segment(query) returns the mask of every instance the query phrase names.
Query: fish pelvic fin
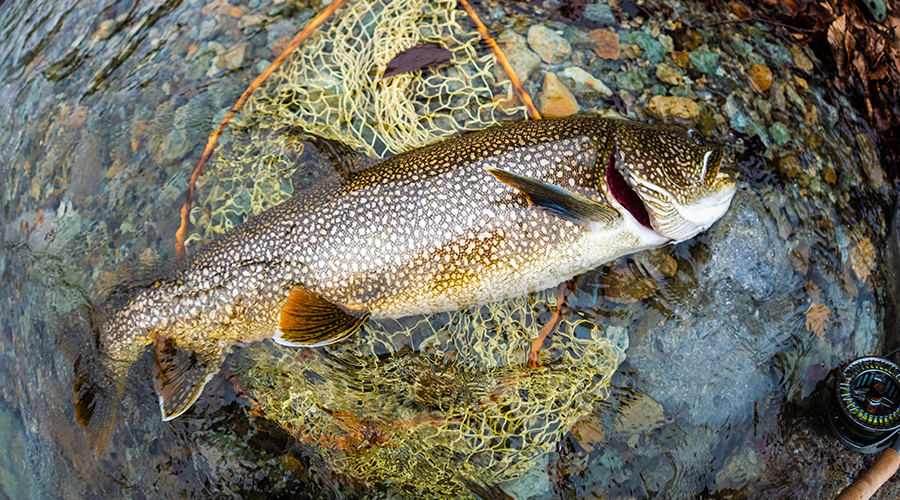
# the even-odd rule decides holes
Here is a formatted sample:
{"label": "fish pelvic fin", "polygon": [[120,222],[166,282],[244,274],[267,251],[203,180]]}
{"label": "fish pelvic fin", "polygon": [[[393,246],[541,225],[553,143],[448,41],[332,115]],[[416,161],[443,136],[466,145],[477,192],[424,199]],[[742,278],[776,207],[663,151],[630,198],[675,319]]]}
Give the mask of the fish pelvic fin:
{"label": "fish pelvic fin", "polygon": [[286,346],[297,347],[304,346],[309,347],[322,346],[337,342],[354,334],[371,315],[366,311],[357,310],[333,303],[321,296],[301,287],[292,290],[281,312],[279,328],[273,338],[276,343]]}
{"label": "fish pelvic fin", "polygon": [[499,180],[520,192],[527,198],[529,202],[552,215],[586,228],[592,228],[611,225],[620,215],[616,210],[552,184],[497,168],[486,168],[485,170]]}
{"label": "fish pelvic fin", "polygon": [[225,357],[225,351],[217,346],[207,351],[195,349],[189,346],[178,345],[175,339],[161,336],[157,340],[156,348],[153,353],[153,369],[154,387],[159,398],[159,404],[163,422],[171,420],[188,410],[199,397],[208,381],[218,372]]}

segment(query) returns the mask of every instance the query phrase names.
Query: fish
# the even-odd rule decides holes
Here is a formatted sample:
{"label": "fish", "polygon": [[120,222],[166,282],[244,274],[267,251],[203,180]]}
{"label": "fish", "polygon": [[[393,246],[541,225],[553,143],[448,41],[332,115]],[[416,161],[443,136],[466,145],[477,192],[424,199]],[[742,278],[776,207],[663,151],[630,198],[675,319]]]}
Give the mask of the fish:
{"label": "fish", "polygon": [[547,289],[624,255],[690,239],[725,215],[737,187],[728,171],[724,147],[706,142],[696,131],[587,115],[522,122],[470,133],[390,157],[367,168],[315,185],[223,234],[144,285],[123,286],[109,295],[90,324],[96,333],[96,355],[76,360],[75,411],[97,456],[107,448],[130,367],[152,346],[154,384],[163,421],[178,417],[192,406],[234,345],[268,339],[287,347],[320,347],[354,336],[366,321],[455,310]]}

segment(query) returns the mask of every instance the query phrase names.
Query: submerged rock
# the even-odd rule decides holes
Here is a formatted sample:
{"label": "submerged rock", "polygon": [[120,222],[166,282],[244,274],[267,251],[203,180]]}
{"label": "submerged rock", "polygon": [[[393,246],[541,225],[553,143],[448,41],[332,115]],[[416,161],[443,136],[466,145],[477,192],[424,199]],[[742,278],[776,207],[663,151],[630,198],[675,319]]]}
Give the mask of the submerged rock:
{"label": "submerged rock", "polygon": [[666,408],[666,414],[683,426],[709,426],[716,429],[752,417],[754,402],[761,400],[774,389],[771,376],[758,368],[768,364],[771,357],[784,348],[783,343],[796,328],[790,294],[802,285],[785,257],[788,253],[775,225],[758,197],[749,191],[738,191],[729,212],[715,228],[708,249],[710,259],[704,264],[696,264],[695,271],[699,282],[693,294],[681,298],[662,291],[672,313],[668,318],[642,322],[632,334],[632,343],[628,353],[631,366],[644,381],[645,393]]}

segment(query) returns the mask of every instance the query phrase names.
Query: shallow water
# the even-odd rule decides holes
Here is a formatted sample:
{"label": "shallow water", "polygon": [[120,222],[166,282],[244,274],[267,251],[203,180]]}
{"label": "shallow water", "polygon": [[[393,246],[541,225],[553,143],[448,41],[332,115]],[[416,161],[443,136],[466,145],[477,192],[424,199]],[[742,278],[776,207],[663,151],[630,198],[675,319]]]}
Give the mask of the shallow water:
{"label": "shallow water", "polygon": [[[708,232],[686,242],[622,259],[580,277],[563,319],[573,327],[555,338],[627,345],[606,397],[589,401],[567,415],[576,421],[558,441],[509,444],[529,467],[523,477],[495,484],[465,486],[487,498],[505,493],[517,498],[793,498],[831,496],[862,468],[864,457],[845,450],[829,435],[822,416],[829,370],[862,354],[885,354],[886,267],[894,186],[871,160],[878,155],[853,107],[819,76],[808,72],[790,41],[757,24],[731,27],[740,39],[709,29],[697,44],[645,6],[631,14],[595,3],[582,22],[551,21],[581,55],[583,65],[617,92],[609,99],[578,93],[582,110],[614,109],[630,118],[647,120],[647,98],[658,93],[686,96],[703,104],[697,122],[706,135],[733,145],[740,189],[728,214]],[[403,405],[433,413],[447,392],[470,395],[475,409],[492,380],[471,365],[435,363],[429,356],[465,351],[465,337],[453,350],[439,330],[480,323],[476,312],[373,325],[362,338],[374,339],[367,359],[344,346],[297,358],[265,343],[238,349],[192,410],[172,422],[160,422],[147,356],[131,374],[111,447],[99,458],[92,456],[72,407],[73,362],[65,346],[87,338],[61,338],[61,315],[95,300],[116,283],[174,259],[174,238],[183,193],[210,131],[273,54],[277,40],[292,36],[315,11],[303,2],[30,2],[8,0],[0,6],[0,76],[0,235],[0,443],[0,498],[400,497],[410,492],[400,483],[336,472],[334,451],[322,452],[324,436],[306,436],[282,422],[261,417],[251,398],[267,403],[252,370],[274,365],[263,381],[288,393],[302,382],[283,377],[306,369],[312,388],[366,382],[366,368],[418,374],[427,390],[442,383],[453,389],[410,394]],[[512,358],[533,327],[547,321],[555,296],[552,292],[527,297],[509,333],[495,349]],[[640,55],[613,61],[593,57],[589,29],[617,28],[621,44],[640,48]],[[541,22],[552,13],[532,6],[511,13],[491,9],[492,28]],[[767,93],[754,93],[742,75],[749,62],[774,68],[776,82]],[[673,63],[678,50],[691,57],[681,85],[667,85],[648,68]],[[291,177],[297,187],[326,172],[308,153]],[[678,15],[699,25],[710,16],[701,5],[676,4]],[[243,59],[220,64],[219,49],[244,46]],[[526,83],[533,96],[539,94],[545,63]],[[392,334],[412,326],[420,329],[409,339]],[[397,422],[382,422],[368,431],[391,429]],[[552,344],[553,356],[573,348]],[[880,494],[886,499],[898,487],[892,483]],[[506,381],[525,368],[511,365]],[[559,73],[573,59],[549,67]],[[526,430],[544,430],[542,420]],[[467,393],[454,383],[468,380]]]}

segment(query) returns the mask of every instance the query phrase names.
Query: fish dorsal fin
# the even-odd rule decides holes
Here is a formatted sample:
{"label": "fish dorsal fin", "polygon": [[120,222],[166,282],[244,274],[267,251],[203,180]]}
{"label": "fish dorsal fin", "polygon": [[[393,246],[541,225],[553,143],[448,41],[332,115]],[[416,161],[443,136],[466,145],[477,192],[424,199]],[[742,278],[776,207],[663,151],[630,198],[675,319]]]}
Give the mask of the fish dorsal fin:
{"label": "fish dorsal fin", "polygon": [[610,225],[620,216],[615,209],[600,204],[555,185],[503,170],[494,168],[486,168],[485,170],[502,182],[509,185],[525,195],[529,202],[539,207],[550,214],[586,228],[594,228],[598,225]]}
{"label": "fish dorsal fin", "polygon": [[154,385],[158,396],[163,421],[171,420],[185,412],[199,397],[208,381],[217,373],[224,358],[224,353],[220,350],[211,353],[198,351],[190,347],[177,345],[174,339],[160,337],[157,341],[157,348],[154,352]]}
{"label": "fish dorsal fin", "polygon": [[305,346],[312,347],[325,345],[337,342],[355,333],[369,316],[369,312],[356,310],[332,303],[323,297],[301,287],[291,291],[287,301],[281,310],[280,326],[273,339],[278,344],[295,347]]}

